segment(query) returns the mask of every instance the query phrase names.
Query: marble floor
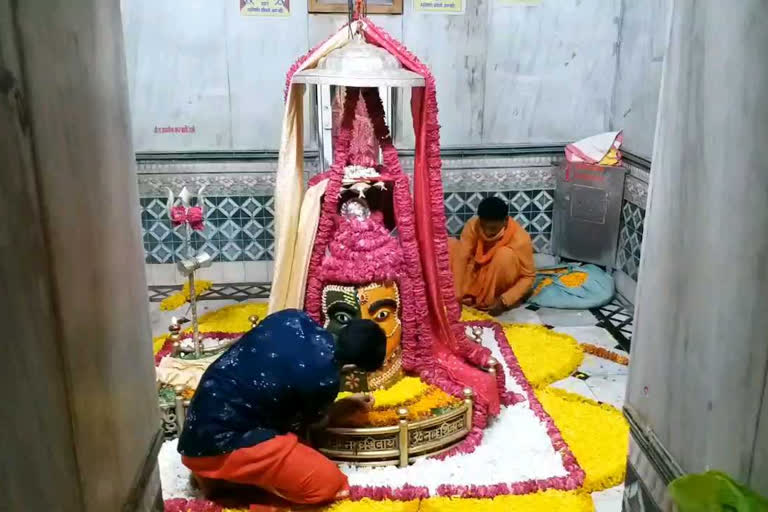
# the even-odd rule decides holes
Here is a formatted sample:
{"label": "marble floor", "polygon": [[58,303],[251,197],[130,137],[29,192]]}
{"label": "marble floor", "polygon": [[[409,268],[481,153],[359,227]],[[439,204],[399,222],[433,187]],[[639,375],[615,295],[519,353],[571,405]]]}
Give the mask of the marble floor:
{"label": "marble floor", "polygon": [[[596,345],[628,356],[632,333],[632,311],[624,305],[616,301],[604,307],[588,310],[561,310],[531,307],[517,308],[502,315],[499,320],[506,323],[526,323],[544,325],[555,331],[573,336],[578,342]],[[628,367],[586,353],[583,362],[574,374],[552,385],[591,399],[607,403],[621,409],[624,402],[628,371]],[[254,289],[249,290],[252,298],[248,299],[248,290],[231,294],[219,293],[214,286],[213,294],[199,303],[199,314],[245,300],[260,301],[267,300]],[[172,316],[182,316],[186,312],[182,309],[171,312],[160,311],[159,301],[164,294],[156,290],[149,292],[152,299],[149,303],[153,337],[167,332]],[[621,512],[623,485],[593,494],[596,512]]]}

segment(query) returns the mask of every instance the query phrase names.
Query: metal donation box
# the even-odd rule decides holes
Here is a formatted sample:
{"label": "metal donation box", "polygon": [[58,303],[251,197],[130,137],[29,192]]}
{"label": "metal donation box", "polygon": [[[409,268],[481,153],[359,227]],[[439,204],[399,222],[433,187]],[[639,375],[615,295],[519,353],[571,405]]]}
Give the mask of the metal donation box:
{"label": "metal donation box", "polygon": [[586,262],[613,268],[615,263],[625,176],[625,169],[621,167],[611,167],[578,163],[566,163],[558,169],[556,179],[553,244],[554,254],[563,258]]}

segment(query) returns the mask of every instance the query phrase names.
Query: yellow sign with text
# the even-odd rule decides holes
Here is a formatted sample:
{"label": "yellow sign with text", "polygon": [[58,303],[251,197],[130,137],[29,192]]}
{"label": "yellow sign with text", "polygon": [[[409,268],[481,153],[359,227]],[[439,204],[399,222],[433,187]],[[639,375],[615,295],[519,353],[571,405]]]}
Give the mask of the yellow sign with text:
{"label": "yellow sign with text", "polygon": [[285,17],[290,15],[289,4],[289,0],[240,0],[240,13],[244,16],[257,16],[280,17]]}
{"label": "yellow sign with text", "polygon": [[413,0],[414,11],[424,12],[446,14],[463,14],[465,10],[464,0]]}

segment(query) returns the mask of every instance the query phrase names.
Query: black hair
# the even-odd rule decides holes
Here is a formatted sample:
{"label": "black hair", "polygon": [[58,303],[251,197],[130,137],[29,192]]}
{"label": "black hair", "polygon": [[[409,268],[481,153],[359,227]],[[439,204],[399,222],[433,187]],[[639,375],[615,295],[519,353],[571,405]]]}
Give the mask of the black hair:
{"label": "black hair", "polygon": [[353,319],[339,332],[337,344],[337,357],[342,364],[353,364],[363,371],[369,372],[377,370],[383,366],[386,354],[386,334],[374,321],[366,319]]}
{"label": "black hair", "polygon": [[504,200],[497,197],[487,197],[478,204],[477,215],[480,219],[491,220],[505,220],[508,216],[508,207]]}

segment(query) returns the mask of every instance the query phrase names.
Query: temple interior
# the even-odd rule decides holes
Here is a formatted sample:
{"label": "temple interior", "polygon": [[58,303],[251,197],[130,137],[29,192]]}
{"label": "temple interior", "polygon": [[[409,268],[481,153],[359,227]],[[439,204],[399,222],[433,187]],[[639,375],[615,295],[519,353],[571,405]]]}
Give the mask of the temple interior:
{"label": "temple interior", "polygon": [[0,0],[0,241],[0,308],[10,332],[2,361],[4,493],[0,510],[222,512],[681,511],[768,512],[768,201],[768,59],[768,32],[756,21],[768,17],[768,3],[677,0],[442,0],[306,0],[82,0]]}

